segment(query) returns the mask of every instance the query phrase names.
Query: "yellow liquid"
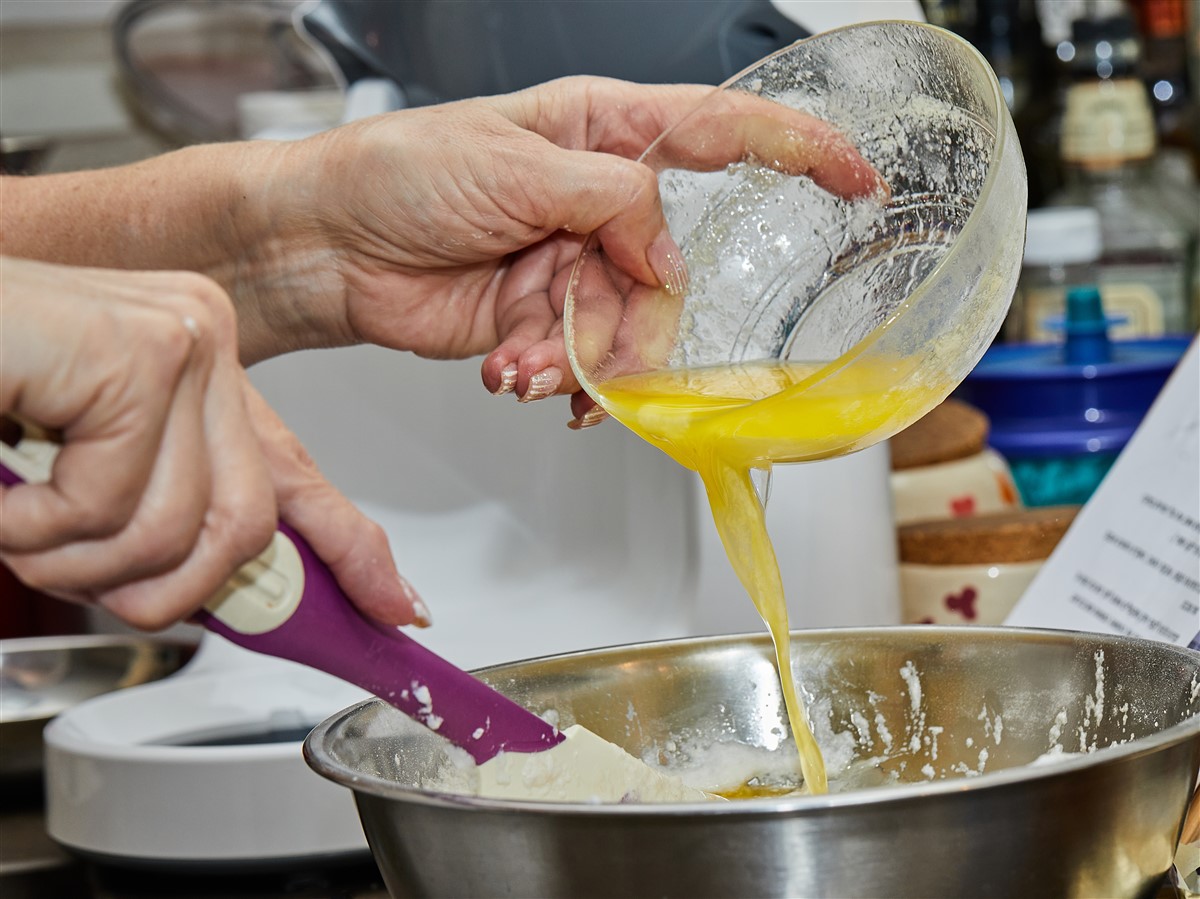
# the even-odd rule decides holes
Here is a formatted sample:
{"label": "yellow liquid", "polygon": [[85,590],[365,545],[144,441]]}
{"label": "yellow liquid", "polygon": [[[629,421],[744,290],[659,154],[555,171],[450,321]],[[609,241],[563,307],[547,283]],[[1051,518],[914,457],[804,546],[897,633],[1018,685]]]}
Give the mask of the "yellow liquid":
{"label": "yellow liquid", "polygon": [[776,798],[796,794],[798,790],[789,786],[754,784],[747,782],[730,789],[715,791],[715,794],[729,800],[742,800],[766,798]]}
{"label": "yellow liquid", "polygon": [[779,362],[650,372],[608,380],[597,387],[603,406],[619,421],[690,469],[697,471],[703,480],[719,535],[735,571],[772,635],[787,713],[797,747],[803,780],[812,793],[828,792],[824,762],[798,697],[791,666],[788,614],[778,565],[766,528],[764,511],[750,477],[752,468],[768,469],[775,462],[812,460],[842,454],[874,442],[875,434],[889,434],[915,419],[949,392],[939,387],[894,387],[900,371],[911,367],[859,360],[844,371],[810,384],[805,381],[819,366]]}

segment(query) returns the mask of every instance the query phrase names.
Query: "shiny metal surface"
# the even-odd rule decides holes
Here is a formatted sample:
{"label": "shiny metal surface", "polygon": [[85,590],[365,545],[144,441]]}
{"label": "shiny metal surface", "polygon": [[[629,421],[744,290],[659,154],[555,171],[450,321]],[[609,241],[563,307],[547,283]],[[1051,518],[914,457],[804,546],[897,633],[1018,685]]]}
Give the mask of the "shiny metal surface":
{"label": "shiny metal surface", "polygon": [[[792,658],[825,750],[838,743],[888,784],[828,795],[680,806],[571,806],[492,801],[422,789],[453,765],[442,741],[377,699],[347,709],[315,728],[304,747],[315,769],[354,790],[368,840],[393,896],[966,896],[1153,897],[1168,868],[1200,762],[1200,653],[1127,638],[993,628],[898,627],[796,632]],[[776,747],[784,718],[767,638],[740,636],[676,641],[586,652],[489,668],[482,677],[534,711],[556,710],[563,725],[578,721],[636,754],[667,755],[690,743],[733,739],[753,746]],[[1045,765],[1024,767],[1056,744],[1077,752],[1081,743],[1095,752]]]}
{"label": "shiny metal surface", "polygon": [[193,647],[185,643],[156,640],[149,637],[110,635],[70,635],[0,640],[0,777],[22,777],[38,775],[42,769],[42,729],[55,715],[83,701],[125,687],[151,682],[179,670],[193,654]]}

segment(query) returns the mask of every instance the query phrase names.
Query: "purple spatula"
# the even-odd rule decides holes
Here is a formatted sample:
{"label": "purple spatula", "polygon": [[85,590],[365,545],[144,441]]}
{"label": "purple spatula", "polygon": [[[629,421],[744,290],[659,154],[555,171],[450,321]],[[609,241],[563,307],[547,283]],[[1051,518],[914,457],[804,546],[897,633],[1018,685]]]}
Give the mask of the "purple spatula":
{"label": "purple spatula", "polygon": [[[703,801],[712,797],[646,765],[614,744],[575,724],[562,732],[467,673],[462,671],[395,629],[365,620],[341,590],[331,572],[294,529],[281,522],[270,547],[238,570],[197,616],[206,628],[247,649],[309,665],[368,690],[471,754],[479,766],[479,792],[488,797],[564,801]],[[59,446],[34,434],[31,427],[14,447],[0,442],[0,482],[8,486],[48,481]]]}
{"label": "purple spatula", "polygon": [[[371,692],[468,752],[480,764],[503,752],[534,752],[555,746],[565,738],[556,728],[395,629],[372,623],[361,615],[339,587],[331,572],[295,530],[282,522],[270,548],[235,573],[222,592],[197,615],[200,624],[246,649],[309,665]],[[48,480],[56,446],[36,439],[23,439],[15,448],[0,444],[0,481],[7,485]]]}
{"label": "purple spatula", "polygon": [[[273,546],[266,551],[275,555],[268,569],[261,556],[236,573],[222,595],[197,614],[200,624],[247,649],[315,667],[375,694],[468,752],[479,765],[502,752],[534,752],[554,746],[564,739],[555,727],[395,629],[365,620],[342,592],[331,572],[296,531],[281,521]],[[301,563],[285,574],[279,556],[290,556],[289,543]],[[245,623],[260,618],[267,631]]]}

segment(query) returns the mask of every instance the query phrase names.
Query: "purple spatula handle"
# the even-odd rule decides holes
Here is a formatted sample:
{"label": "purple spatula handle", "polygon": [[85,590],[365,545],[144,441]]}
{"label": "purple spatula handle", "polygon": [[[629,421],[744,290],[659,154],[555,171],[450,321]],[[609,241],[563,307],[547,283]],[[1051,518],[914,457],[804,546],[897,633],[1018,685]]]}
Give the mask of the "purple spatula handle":
{"label": "purple spatula handle", "polygon": [[306,664],[354,684],[378,696],[462,748],[481,764],[502,751],[532,752],[552,747],[564,738],[545,721],[395,629],[370,622],[362,616],[343,593],[328,568],[296,531],[282,521],[278,529],[298,549],[304,570],[304,588],[298,607],[284,622],[266,633],[244,634],[222,620],[219,614],[203,610],[198,614],[205,627],[250,650]]}
{"label": "purple spatula handle", "polygon": [[[564,737],[545,721],[398,631],[366,620],[340,589],[331,572],[296,531],[281,521],[279,531],[297,549],[303,570],[303,589],[293,611],[261,632],[248,632],[226,622],[237,619],[233,603],[266,605],[300,586],[294,572],[281,575],[259,561],[248,563],[229,583],[239,588],[214,611],[202,610],[197,618],[206,628],[247,649],[308,665],[361,687],[383,699],[468,752],[480,764],[502,751],[533,752],[553,747]],[[0,463],[0,481],[11,486],[23,480]]]}
{"label": "purple spatula handle", "polygon": [[4,465],[0,463],[0,482],[5,486],[12,486],[23,483],[22,479]]}

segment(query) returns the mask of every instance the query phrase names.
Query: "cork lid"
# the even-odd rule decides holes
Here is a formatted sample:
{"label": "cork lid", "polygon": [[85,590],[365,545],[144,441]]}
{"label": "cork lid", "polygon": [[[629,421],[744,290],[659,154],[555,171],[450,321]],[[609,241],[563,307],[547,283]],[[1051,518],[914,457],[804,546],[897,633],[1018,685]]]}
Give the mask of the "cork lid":
{"label": "cork lid", "polygon": [[986,415],[974,407],[950,397],[908,428],[891,438],[890,445],[892,470],[897,471],[965,458],[983,451],[988,437],[989,423]]}
{"label": "cork lid", "polygon": [[1079,506],[1058,506],[1017,510],[967,518],[921,522],[900,526],[898,530],[900,560],[907,563],[930,565],[962,565],[1038,561],[1048,557],[1078,513]]}

